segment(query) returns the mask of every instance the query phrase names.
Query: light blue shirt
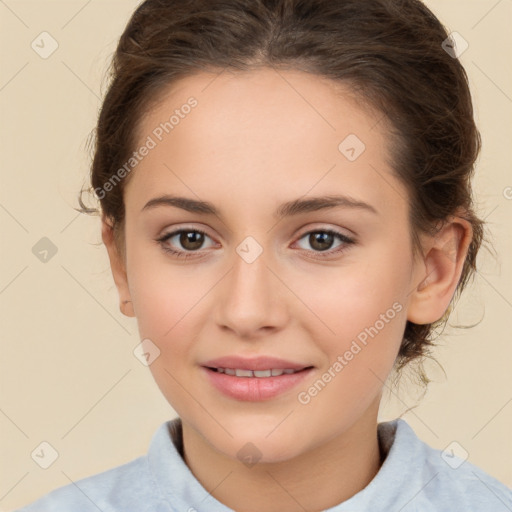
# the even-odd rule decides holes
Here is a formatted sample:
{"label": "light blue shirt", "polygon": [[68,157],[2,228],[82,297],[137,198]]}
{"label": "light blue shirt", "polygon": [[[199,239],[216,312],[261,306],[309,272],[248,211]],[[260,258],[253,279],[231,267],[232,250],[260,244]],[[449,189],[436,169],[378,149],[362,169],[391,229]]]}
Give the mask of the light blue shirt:
{"label": "light blue shirt", "polygon": [[[443,452],[432,448],[419,439],[409,425],[402,418],[378,424],[379,441],[386,457],[378,473],[365,488],[346,501],[328,509],[324,512],[512,512],[512,490],[474,465],[456,456],[452,450]],[[147,454],[122,465],[57,489],[16,512],[234,512],[209,494],[191,472],[182,457],[181,419],[176,418],[162,424],[154,434]]]}

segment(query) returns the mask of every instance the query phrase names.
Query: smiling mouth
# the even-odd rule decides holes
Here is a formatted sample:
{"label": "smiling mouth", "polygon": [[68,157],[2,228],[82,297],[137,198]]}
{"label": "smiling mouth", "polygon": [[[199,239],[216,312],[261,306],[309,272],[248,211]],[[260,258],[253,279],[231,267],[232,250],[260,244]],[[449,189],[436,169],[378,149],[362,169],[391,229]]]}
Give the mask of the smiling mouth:
{"label": "smiling mouth", "polygon": [[222,373],[227,375],[246,378],[260,378],[277,377],[286,374],[290,374],[299,373],[310,369],[314,367],[310,366],[299,370],[289,369],[275,369],[255,370],[239,369],[227,368],[223,368],[205,367],[210,370],[218,373]]}

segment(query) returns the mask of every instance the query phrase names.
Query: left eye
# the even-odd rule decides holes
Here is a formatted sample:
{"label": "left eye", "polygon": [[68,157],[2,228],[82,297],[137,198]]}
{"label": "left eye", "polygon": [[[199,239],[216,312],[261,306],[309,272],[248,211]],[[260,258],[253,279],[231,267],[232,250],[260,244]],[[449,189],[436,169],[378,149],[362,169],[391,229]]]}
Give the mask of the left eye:
{"label": "left eye", "polygon": [[[198,253],[202,246],[206,237],[210,238],[205,232],[198,229],[182,229],[164,235],[156,240],[165,251],[179,258],[186,258],[191,257]],[[339,253],[347,247],[355,242],[350,238],[336,231],[328,229],[329,230],[318,230],[305,233],[299,240],[307,239],[314,250],[306,249],[308,252],[319,253],[329,252],[327,254]],[[169,246],[175,245],[166,242],[178,236],[179,244],[186,250],[177,250]],[[336,238],[341,242],[337,249],[333,250],[329,250]]]}
{"label": "left eye", "polygon": [[313,252],[325,252],[329,250],[332,245],[335,238],[341,241],[341,245],[337,246],[342,248],[330,251],[331,254],[340,252],[350,245],[354,243],[354,240],[336,231],[328,229],[330,230],[317,230],[306,233],[298,240],[301,240],[307,237],[308,243],[314,248]]}

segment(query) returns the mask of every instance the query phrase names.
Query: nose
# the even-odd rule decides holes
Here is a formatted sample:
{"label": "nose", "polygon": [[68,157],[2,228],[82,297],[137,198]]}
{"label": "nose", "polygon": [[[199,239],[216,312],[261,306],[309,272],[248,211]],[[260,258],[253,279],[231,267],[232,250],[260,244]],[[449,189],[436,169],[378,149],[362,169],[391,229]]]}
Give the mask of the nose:
{"label": "nose", "polygon": [[[286,287],[279,278],[276,271],[268,266],[263,253],[258,256],[254,261],[248,262],[236,252],[233,261],[233,266],[219,285],[218,292],[215,319],[221,329],[232,331],[238,338],[249,339],[254,339],[282,329],[288,320]],[[288,301],[292,292],[288,291]]]}

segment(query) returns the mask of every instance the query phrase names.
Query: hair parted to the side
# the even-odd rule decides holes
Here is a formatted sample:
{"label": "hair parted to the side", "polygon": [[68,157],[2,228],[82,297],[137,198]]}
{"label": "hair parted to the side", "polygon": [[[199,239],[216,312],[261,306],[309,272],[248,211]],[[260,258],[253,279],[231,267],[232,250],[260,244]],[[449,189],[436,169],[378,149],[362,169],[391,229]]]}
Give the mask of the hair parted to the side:
{"label": "hair parted to the side", "polygon": [[266,66],[308,72],[348,86],[362,102],[379,113],[388,127],[393,169],[408,191],[411,250],[415,255],[421,252],[419,233],[434,233],[450,215],[459,215],[471,223],[473,236],[454,297],[443,317],[433,324],[418,325],[408,321],[395,367],[398,373],[411,361],[419,363],[417,376],[426,385],[429,381],[420,362],[429,355],[435,329],[446,324],[453,305],[476,270],[476,257],[484,237],[484,223],[474,212],[471,181],[480,147],[480,136],[473,118],[473,110],[467,75],[459,60],[446,53],[440,44],[449,36],[446,29],[426,6],[418,0],[146,0],[136,9],[120,39],[112,62],[109,87],[103,102],[95,132],[95,143],[91,174],[91,187],[82,190],[78,199],[83,213],[99,213],[98,209],[86,207],[82,200],[82,193],[101,190],[100,211],[111,224],[120,252],[124,255],[124,214],[123,189],[135,169],[107,193],[102,187],[130,157],[138,140],[138,127],[144,114],[176,81],[201,71],[220,72],[224,69],[246,71]]}

